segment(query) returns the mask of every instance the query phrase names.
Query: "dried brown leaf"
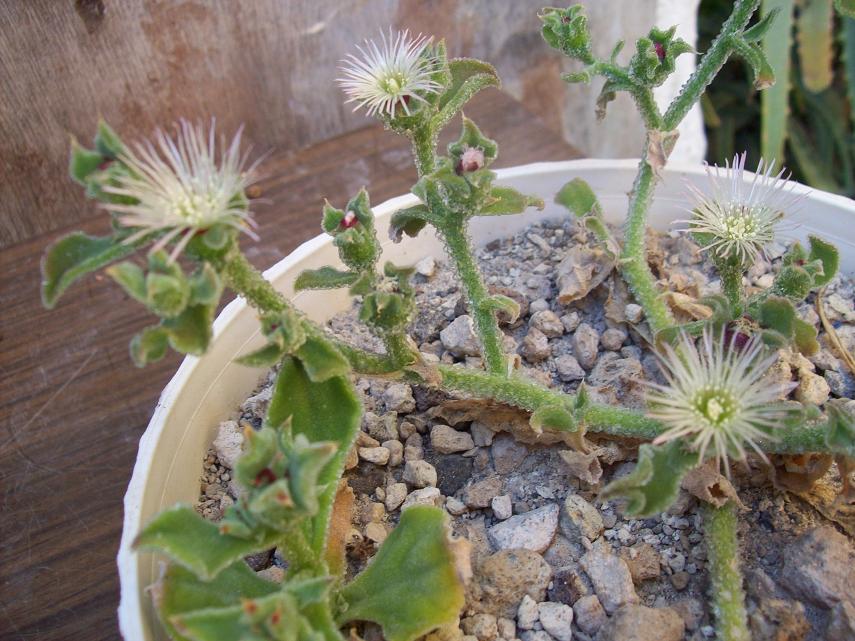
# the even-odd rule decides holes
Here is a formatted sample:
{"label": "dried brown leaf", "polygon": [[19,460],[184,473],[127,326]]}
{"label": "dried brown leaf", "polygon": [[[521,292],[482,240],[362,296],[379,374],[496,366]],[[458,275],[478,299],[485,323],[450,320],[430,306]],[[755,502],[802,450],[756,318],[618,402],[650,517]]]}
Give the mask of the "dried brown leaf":
{"label": "dried brown leaf", "polygon": [[582,299],[591,291],[605,280],[614,269],[614,262],[609,253],[600,248],[575,245],[568,252],[557,268],[556,280],[559,288],[558,301],[563,305]]}
{"label": "dried brown leaf", "polygon": [[684,476],[680,486],[692,495],[717,507],[721,507],[731,500],[743,510],[745,506],[741,502],[735,489],[728,479],[718,472],[713,461],[710,461],[691,470]]}
{"label": "dried brown leaf", "polygon": [[666,131],[652,130],[648,132],[647,143],[647,148],[646,161],[658,176],[666,164],[668,158],[673,150],[679,136],[678,130]]}
{"label": "dried brown leaf", "polygon": [[594,485],[600,481],[603,471],[596,450],[587,453],[571,450],[562,450],[557,453],[567,465],[571,474],[589,484]]}
{"label": "dried brown leaf", "polygon": [[355,497],[354,492],[345,479],[340,479],[334,500],[330,519],[326,558],[331,573],[335,575],[343,575],[346,568],[346,541],[349,530],[350,532]]}
{"label": "dried brown leaf", "polygon": [[700,303],[694,298],[688,295],[678,292],[670,291],[665,294],[665,300],[675,313],[678,319],[682,322],[693,320],[706,320],[712,316],[713,310],[709,307]]}
{"label": "dried brown leaf", "polygon": [[632,299],[627,286],[623,279],[614,274],[609,280],[609,294],[604,306],[604,310],[606,318],[616,323],[626,323],[625,311],[627,304],[631,303]]}

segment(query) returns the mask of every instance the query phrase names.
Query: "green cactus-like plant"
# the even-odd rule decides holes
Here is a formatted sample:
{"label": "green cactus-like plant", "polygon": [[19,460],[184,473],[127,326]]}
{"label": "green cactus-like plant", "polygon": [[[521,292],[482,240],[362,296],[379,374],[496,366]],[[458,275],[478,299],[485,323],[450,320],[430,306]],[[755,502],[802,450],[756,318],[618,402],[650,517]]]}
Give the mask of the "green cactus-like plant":
{"label": "green cactus-like plant", "polygon": [[[765,345],[792,344],[807,353],[816,348],[816,330],[797,316],[796,305],[832,279],[839,265],[835,247],[816,238],[788,250],[771,289],[748,296],[742,285],[748,254],[721,255],[722,294],[702,300],[713,312],[709,319],[677,326],[648,265],[644,242],[647,214],[660,172],[675,141],[678,124],[732,54],[746,59],[760,88],[769,84],[768,64],[759,43],[772,25],[773,15],[748,26],[759,0],[737,0],[719,35],[681,91],[663,113],[651,94],[674,70],[675,59],[690,49],[669,30],[654,29],[638,40],[628,65],[618,64],[619,42],[608,60],[594,56],[583,7],[544,9],[540,16],[545,41],[582,64],[582,70],[565,77],[571,83],[606,77],[600,109],[619,91],[627,91],[637,104],[648,132],[621,243],[611,234],[593,190],[581,180],[570,181],[555,197],[592,232],[617,262],[660,347],[668,353],[672,380],[658,401],[683,400],[677,411],[642,412],[598,403],[582,384],[574,395],[551,389],[525,376],[503,350],[497,316],[514,320],[521,310],[513,299],[487,292],[467,234],[472,217],[516,215],[543,202],[499,183],[491,168],[499,146],[464,116],[460,136],[441,154],[436,150],[439,133],[478,90],[499,85],[494,68],[478,60],[448,58],[444,43],[391,35],[368,61],[352,62],[341,83],[350,98],[411,142],[418,178],[411,190],[420,202],[392,215],[389,235],[397,242],[431,227],[445,245],[480,339],[484,368],[461,367],[423,361],[406,332],[416,309],[410,268],[384,263],[367,191],[363,189],[341,209],[325,204],[321,224],[338,251],[340,263],[302,272],[294,284],[297,290],[344,288],[357,300],[360,319],[385,345],[382,353],[361,349],[331,335],[304,316],[251,265],[237,243],[240,232],[253,232],[248,195],[254,167],[245,167],[237,139],[218,151],[213,136],[184,122],[177,143],[158,133],[159,151],[139,154],[102,122],[91,150],[73,142],[70,174],[110,214],[111,232],[98,238],[74,232],[49,248],[43,262],[43,300],[50,307],[83,275],[101,269],[160,319],[131,340],[131,354],[140,367],[163,356],[169,348],[196,355],[209,347],[214,310],[227,288],[258,311],[264,345],[238,358],[243,365],[279,367],[268,412],[260,429],[246,431],[246,448],[233,473],[243,492],[218,525],[204,520],[188,506],[174,506],[154,518],[137,537],[137,545],[170,559],[151,596],[168,635],[179,641],[257,640],[342,641],[342,629],[353,621],[376,621],[389,641],[408,641],[456,620],[463,605],[467,569],[462,544],[449,539],[444,513],[433,507],[409,507],[366,569],[347,582],[342,542],[330,534],[345,458],[355,439],[361,412],[350,374],[404,378],[447,391],[495,400],[530,412],[532,430],[563,432],[580,449],[586,432],[643,440],[636,471],[608,485],[603,496],[627,499],[631,513],[648,514],[668,509],[685,474],[708,459],[706,445],[714,438],[717,451],[743,456],[746,443],[761,452],[787,454],[826,453],[847,460],[855,455],[855,418],[835,403],[786,413],[774,433],[755,421],[773,412],[739,412],[736,390],[722,384],[721,372],[736,371],[749,389],[764,391],[757,375]],[[741,639],[745,626],[732,513],[708,512],[716,601],[725,639]],[[289,564],[280,585],[259,577],[242,561],[246,555],[277,547]],[[704,417],[704,431],[674,424],[689,414]],[[699,355],[689,337],[703,336],[706,351]],[[135,261],[134,254],[149,247],[146,261]]]}

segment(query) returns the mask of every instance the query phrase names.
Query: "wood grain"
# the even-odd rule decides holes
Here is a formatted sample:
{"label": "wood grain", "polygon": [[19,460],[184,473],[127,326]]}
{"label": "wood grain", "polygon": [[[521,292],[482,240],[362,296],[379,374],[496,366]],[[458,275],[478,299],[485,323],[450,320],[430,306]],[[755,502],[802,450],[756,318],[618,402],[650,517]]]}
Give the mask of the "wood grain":
{"label": "wood grain", "polygon": [[[362,39],[375,36],[388,25],[446,39],[452,56],[476,56],[496,65],[506,90],[573,144],[593,155],[637,156],[642,134],[633,106],[625,99],[610,105],[607,127],[596,123],[593,106],[600,84],[566,86],[559,74],[572,66],[542,41],[537,13],[547,2],[541,0],[199,0],[0,0],[0,175],[0,248],[79,222],[86,205],[81,192],[65,178],[70,135],[88,144],[100,114],[130,141],[148,137],[156,126],[167,127],[179,117],[206,120],[215,115],[220,129],[230,135],[243,122],[246,139],[261,149],[283,154],[366,125],[366,120],[345,105],[336,82],[338,62]],[[621,36],[629,42],[648,27],[658,0],[587,0],[592,27],[603,56]]]}
{"label": "wood grain", "polygon": [[[137,445],[159,394],[181,360],[175,354],[141,371],[130,364],[126,343],[152,319],[105,277],[94,276],[80,283],[50,312],[39,305],[39,261],[45,247],[61,234],[49,233],[0,251],[0,298],[3,304],[0,319],[0,579],[0,640],[117,640],[115,609],[119,600],[115,560],[122,523],[122,498],[133,466]],[[414,177],[405,140],[371,126],[296,152],[272,156],[266,164],[269,177],[263,182],[264,195],[274,203],[258,212],[263,242],[247,246],[248,255],[256,266],[267,267],[319,231],[320,209],[324,197],[340,205],[359,187],[367,184],[375,203],[407,191]],[[501,143],[501,166],[574,157],[573,149],[514,101],[497,91],[488,91],[475,100],[466,112]],[[74,226],[102,234],[108,225],[101,215]]]}

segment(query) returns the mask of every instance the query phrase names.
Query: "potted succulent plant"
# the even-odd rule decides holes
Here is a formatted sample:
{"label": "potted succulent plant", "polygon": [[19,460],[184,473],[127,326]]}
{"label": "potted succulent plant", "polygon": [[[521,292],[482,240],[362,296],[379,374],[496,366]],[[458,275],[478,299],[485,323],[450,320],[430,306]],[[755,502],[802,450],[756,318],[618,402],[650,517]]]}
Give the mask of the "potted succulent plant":
{"label": "potted succulent plant", "polygon": [[[465,589],[472,575],[467,541],[450,536],[449,517],[467,510],[440,495],[432,465],[420,462],[418,426],[410,422],[408,448],[359,431],[363,412],[354,377],[401,383],[447,394],[465,403],[432,415],[476,429],[477,417],[500,413],[528,443],[561,443],[568,468],[604,501],[620,501],[628,518],[664,513],[690,480],[704,500],[703,517],[713,609],[719,639],[750,638],[737,542],[738,495],[728,480],[735,463],[799,472],[813,481],[835,461],[847,497],[855,447],[855,420],[843,399],[784,401],[794,385],[766,377],[784,351],[808,356],[820,350],[816,325],[803,317],[802,302],[833,281],[841,259],[830,241],[814,235],[779,254],[765,288],[746,287],[744,278],[759,259],[771,258],[770,245],[796,202],[809,203],[815,216],[852,215],[852,202],[803,190],[766,166],[749,176],[740,157],[722,174],[682,168],[695,193],[687,196],[673,180],[661,185],[677,126],[731,55],[745,58],[760,89],[774,81],[757,43],[775,14],[748,26],[759,0],[737,0],[718,38],[664,114],[651,94],[674,70],[675,58],[691,49],[670,31],[650,30],[625,66],[616,61],[621,42],[608,60],[594,56],[582,8],[542,10],[545,41],[583,64],[571,83],[606,77],[599,109],[624,90],[638,105],[648,132],[620,232],[612,225],[633,173],[626,162],[563,163],[492,172],[499,146],[465,116],[460,137],[439,155],[436,137],[476,92],[499,83],[494,68],[480,60],[447,58],[444,43],[391,32],[347,60],[340,82],[349,99],[411,142],[418,178],[411,194],[372,209],[364,189],[338,208],[327,202],[321,215],[325,237],[309,242],[264,275],[253,268],[239,248],[239,233],[253,234],[249,188],[254,174],[236,136],[228,145],[213,130],[183,122],[175,137],[160,132],[153,143],[131,146],[101,122],[93,150],[73,145],[70,172],[112,216],[112,234],[98,238],[73,233],[50,248],[43,263],[45,304],[50,305],[80,276],[101,268],[161,320],[132,339],[130,352],[138,366],[162,357],[169,348],[191,355],[169,386],[144,438],[128,496],[120,565],[122,584],[121,626],[126,638],[221,639],[334,639],[371,632],[360,626],[373,621],[389,641],[407,641],[438,630],[436,638],[459,635],[458,620],[467,603],[464,631],[481,639],[541,633],[569,641],[574,610],[565,602],[539,608],[540,630],[523,610],[533,594],[511,593],[500,617],[469,606],[502,588]],[[547,253],[540,275],[559,263],[561,293],[554,304],[605,317],[617,352],[658,354],[659,370],[646,387],[644,408],[604,400],[580,378],[592,378],[600,337],[591,346],[583,326],[540,305],[532,311],[520,354],[507,350],[506,328],[520,325],[529,302],[509,288],[488,287],[474,246],[562,215],[561,230],[538,245]],[[262,422],[242,431],[242,453],[230,464],[235,495],[215,523],[193,509],[202,459],[216,428],[253,389],[261,367],[275,372]],[[562,511],[562,532],[575,531],[591,593],[576,615],[580,631],[620,639],[639,607],[632,587],[614,587],[601,574],[602,564],[626,575],[627,564],[610,553],[600,525],[586,530]],[[420,295],[411,263],[442,249],[459,288],[463,308],[453,321],[471,334],[471,345],[432,354],[410,338],[414,319],[428,312]],[[341,475],[352,466],[356,446],[362,459],[387,469],[407,463],[378,499],[403,488],[404,495],[387,517],[397,526],[374,537],[369,560],[355,567],[347,553],[354,496]],[[693,242],[720,283],[719,293],[702,297],[666,291],[650,268],[658,260],[646,246],[651,210],[662,223],[685,217],[681,238]],[[554,503],[513,517],[522,529],[547,530],[545,544],[531,544],[510,531],[511,499],[471,505],[493,510],[492,544],[500,550],[545,550],[560,520]],[[572,387],[550,385],[524,365],[550,359],[549,340],[565,336],[581,375],[557,374]],[[347,292],[377,349],[325,329],[322,323],[348,306]],[[463,442],[477,462],[476,440],[444,425],[433,426],[431,444]],[[275,548],[280,575],[258,576],[243,559]],[[605,456],[638,458],[634,468],[600,483]],[[240,296],[213,320],[225,288]],[[593,507],[570,491],[567,500],[583,512]],[[126,259],[148,247],[144,264]]]}

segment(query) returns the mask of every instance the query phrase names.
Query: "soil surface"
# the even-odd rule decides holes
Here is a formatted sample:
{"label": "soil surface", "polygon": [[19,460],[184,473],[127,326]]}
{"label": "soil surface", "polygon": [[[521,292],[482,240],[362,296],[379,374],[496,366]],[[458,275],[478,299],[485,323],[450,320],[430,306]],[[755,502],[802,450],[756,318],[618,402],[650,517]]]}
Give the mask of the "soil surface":
{"label": "soil surface", "polygon": [[[715,638],[708,600],[708,579],[698,496],[712,481],[707,478],[684,490],[668,512],[646,519],[624,518],[620,502],[596,500],[599,488],[633,469],[638,444],[589,436],[592,454],[580,455],[562,435],[531,433],[525,414],[493,403],[456,398],[418,386],[357,379],[366,414],[345,475],[357,496],[348,546],[351,573],[362,569],[409,504],[434,504],[450,513],[454,532],[471,542],[474,574],[458,631],[433,634],[438,640],[463,635],[467,641],[587,641],[698,641]],[[518,300],[524,312],[514,325],[503,324],[509,351],[520,355],[520,368],[543,383],[572,393],[583,381],[601,402],[643,408],[644,382],[661,380],[641,308],[634,304],[611,260],[573,220],[535,225],[517,236],[493,242],[476,253],[490,288]],[[836,466],[822,460],[773,458],[774,472],[759,460],[736,470],[733,482],[744,508],[740,513],[740,538],[754,641],[855,640],[855,558],[853,509],[836,497],[842,483]],[[454,275],[437,259],[429,257],[417,264],[417,315],[411,333],[426,359],[481,368],[477,341]],[[818,327],[822,349],[809,359],[785,349],[767,375],[782,386],[781,397],[820,404],[832,398],[846,398],[855,412],[855,379],[823,330],[813,296],[798,308],[801,317]],[[668,302],[681,320],[701,318],[709,312],[696,301],[721,287],[699,248],[682,234],[656,234],[648,238],[652,269],[670,294]],[[204,463],[198,511],[216,521],[237,494],[228,468],[239,451],[243,423],[259,427],[270,397],[271,374],[221,430]],[[823,292],[824,310],[844,347],[855,354],[855,278],[838,276]],[[332,319],[330,330],[364,347],[382,349],[350,311]],[[784,247],[775,247],[749,271],[746,284],[753,291],[770,286]],[[272,580],[281,579],[284,561],[272,550],[247,559],[252,567]],[[360,631],[364,638],[378,641],[383,635],[370,624]],[[814,472],[822,477],[811,488],[805,479]],[[730,488],[725,479],[717,478],[715,490]]]}

